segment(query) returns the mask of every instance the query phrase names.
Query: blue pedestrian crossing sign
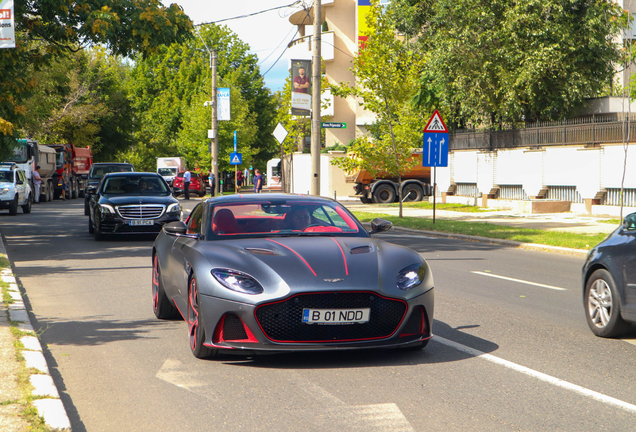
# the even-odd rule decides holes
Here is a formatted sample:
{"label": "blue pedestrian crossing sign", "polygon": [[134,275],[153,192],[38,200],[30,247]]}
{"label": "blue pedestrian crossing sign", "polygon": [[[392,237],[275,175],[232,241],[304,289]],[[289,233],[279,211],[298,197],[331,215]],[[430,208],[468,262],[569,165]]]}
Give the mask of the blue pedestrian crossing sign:
{"label": "blue pedestrian crossing sign", "polygon": [[438,111],[436,109],[424,130],[423,137],[423,155],[422,166],[429,167],[444,167],[448,166],[449,132]]}
{"label": "blue pedestrian crossing sign", "polygon": [[242,163],[242,153],[234,152],[233,151],[230,155],[230,164],[233,165],[241,165]]}

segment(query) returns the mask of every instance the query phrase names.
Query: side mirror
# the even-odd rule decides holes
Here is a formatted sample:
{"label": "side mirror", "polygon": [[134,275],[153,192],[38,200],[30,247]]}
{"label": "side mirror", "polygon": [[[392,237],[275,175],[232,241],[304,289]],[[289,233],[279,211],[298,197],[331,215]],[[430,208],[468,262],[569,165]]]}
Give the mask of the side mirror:
{"label": "side mirror", "polygon": [[95,186],[88,186],[87,189],[87,193],[91,194],[95,194],[97,191],[97,187]]}
{"label": "side mirror", "polygon": [[23,181],[18,179],[17,181],[16,179],[16,184],[19,185],[23,185],[24,183]]}
{"label": "side mirror", "polygon": [[625,229],[632,230],[636,230],[636,213],[631,213],[633,214],[627,215],[624,219],[624,224]]}
{"label": "side mirror", "polygon": [[177,222],[171,222],[164,225],[163,230],[167,233],[165,234],[176,236],[185,235],[187,231],[187,227],[185,223],[179,221]]}
{"label": "side mirror", "polygon": [[371,221],[371,227],[372,229],[371,234],[376,234],[378,233],[387,231],[392,229],[392,222],[383,219],[377,218]]}

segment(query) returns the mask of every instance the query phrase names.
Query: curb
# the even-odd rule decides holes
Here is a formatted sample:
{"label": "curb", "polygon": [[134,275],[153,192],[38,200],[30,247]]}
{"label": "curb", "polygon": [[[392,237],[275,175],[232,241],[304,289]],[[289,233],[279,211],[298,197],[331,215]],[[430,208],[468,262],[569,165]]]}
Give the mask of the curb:
{"label": "curb", "polygon": [[[554,246],[521,242],[510,240],[490,238],[478,236],[473,236],[461,234],[456,234],[433,231],[419,230],[393,226],[392,230],[402,232],[413,233],[446,238],[502,245],[525,249],[560,253],[584,257],[588,256],[589,250],[577,249]],[[371,227],[369,223],[363,225]]]}
{"label": "curb", "polygon": [[[26,367],[37,372],[30,375],[30,381],[34,389],[31,394],[40,398],[32,402],[47,426],[54,430],[71,431],[70,421],[48,368],[40,342],[35,332],[14,275],[11,269],[4,269],[1,273],[2,281],[9,283],[8,291],[14,302],[8,305],[9,320],[18,323],[19,329],[30,334],[29,336],[23,336],[20,340],[24,347],[22,354],[25,360]],[[1,237],[0,239],[0,253],[8,257]]]}

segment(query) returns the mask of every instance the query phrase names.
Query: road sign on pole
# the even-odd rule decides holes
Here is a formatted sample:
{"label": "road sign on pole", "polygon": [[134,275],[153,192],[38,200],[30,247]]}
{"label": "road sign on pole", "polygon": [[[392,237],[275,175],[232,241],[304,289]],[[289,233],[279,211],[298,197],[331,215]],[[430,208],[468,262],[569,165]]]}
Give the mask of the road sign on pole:
{"label": "road sign on pole", "polygon": [[241,165],[242,163],[242,153],[232,152],[230,155],[230,164],[233,165]]}
{"label": "road sign on pole", "polygon": [[448,166],[449,133],[438,111],[436,109],[424,130],[423,139],[423,155],[422,166],[435,167],[439,166],[444,167]]}
{"label": "road sign on pole", "polygon": [[345,129],[347,128],[347,124],[346,123],[336,122],[321,122],[321,128],[328,128]]}

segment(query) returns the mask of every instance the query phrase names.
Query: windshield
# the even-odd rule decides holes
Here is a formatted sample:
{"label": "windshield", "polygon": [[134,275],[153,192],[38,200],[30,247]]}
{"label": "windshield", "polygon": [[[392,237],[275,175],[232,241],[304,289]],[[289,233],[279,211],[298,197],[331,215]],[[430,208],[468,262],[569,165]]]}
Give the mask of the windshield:
{"label": "windshield", "polygon": [[115,166],[93,166],[90,171],[89,178],[94,179],[101,179],[105,174],[115,172],[132,172],[134,171],[132,166],[122,165]]}
{"label": "windshield", "polygon": [[360,229],[354,218],[338,203],[310,201],[283,200],[274,202],[258,202],[234,204],[221,204],[213,207],[212,226],[212,239],[217,239],[221,237],[244,236],[309,236],[322,235],[326,236],[343,235],[366,235],[366,231]]}
{"label": "windshield", "polygon": [[13,171],[0,171],[0,182],[9,182],[13,183],[14,176]]}
{"label": "windshield", "polygon": [[27,146],[21,143],[19,143],[13,150],[13,155],[8,158],[7,161],[19,163],[26,163],[28,159],[28,155]]}
{"label": "windshield", "polygon": [[158,174],[162,176],[172,176],[176,175],[177,169],[175,168],[158,168]]}
{"label": "windshield", "polygon": [[107,178],[102,184],[101,190],[104,195],[133,196],[165,196],[170,195],[170,191],[163,180],[157,176],[133,176],[127,177],[117,176],[115,177]]}

